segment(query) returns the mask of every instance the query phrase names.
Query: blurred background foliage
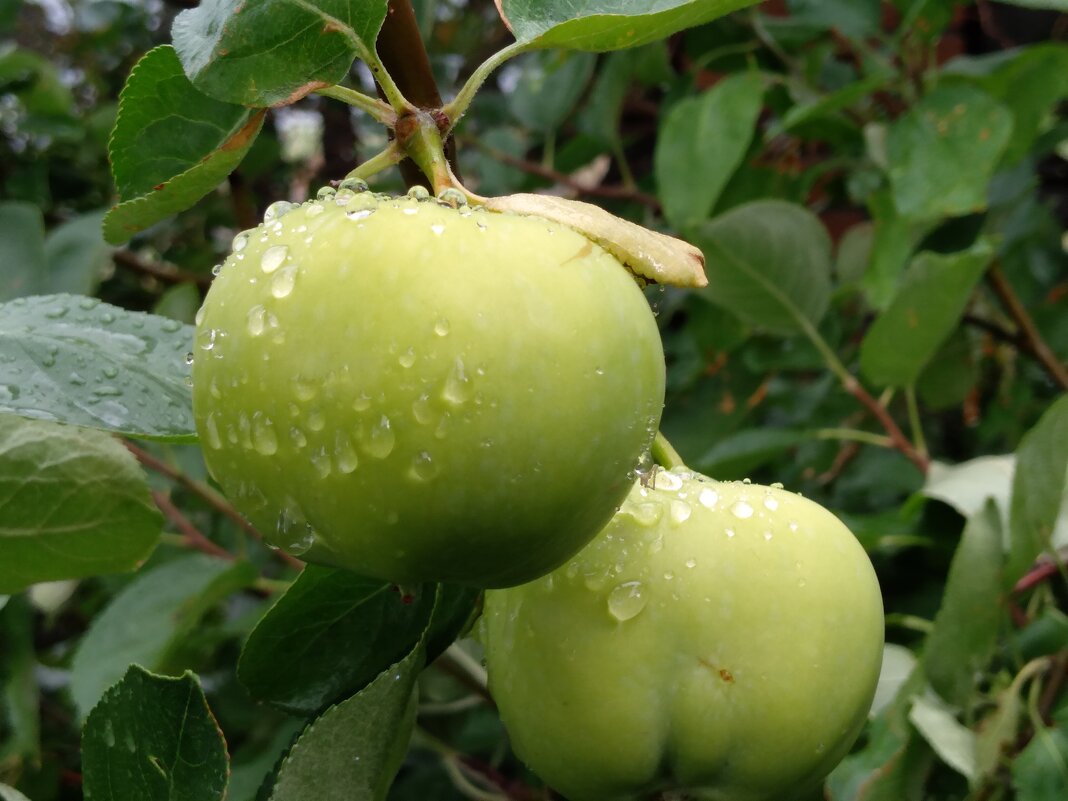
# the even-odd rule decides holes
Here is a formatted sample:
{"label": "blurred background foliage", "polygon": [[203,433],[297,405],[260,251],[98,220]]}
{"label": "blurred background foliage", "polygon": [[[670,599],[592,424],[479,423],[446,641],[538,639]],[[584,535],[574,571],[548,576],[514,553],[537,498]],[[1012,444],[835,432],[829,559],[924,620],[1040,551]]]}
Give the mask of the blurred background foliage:
{"label": "blurred background foliage", "polygon": [[[704,292],[649,287],[669,358],[664,432],[691,466],[717,478],[782,483],[842,515],[869,551],[882,581],[887,615],[887,665],[869,730],[823,790],[831,800],[1068,799],[1068,624],[1063,556],[1068,543],[1068,503],[1053,518],[1053,555],[1013,571],[984,550],[983,501],[993,497],[1004,519],[1037,479],[1064,489],[1068,426],[1064,400],[1068,346],[1068,10],[1060,0],[1009,3],[927,0],[775,0],[648,46],[607,54],[534,52],[511,61],[487,84],[455,136],[463,179],[482,195],[542,190],[589,200],[650,227],[684,234],[707,251],[712,283]],[[103,243],[99,222],[115,197],[106,154],[119,91],[137,58],[169,38],[170,24],[187,0],[0,0],[0,302],[32,293],[71,292],[190,323],[235,232],[255,225],[275,199],[300,200],[384,147],[385,131],[340,103],[313,97],[272,113],[239,170],[199,204],[116,248]],[[231,801],[250,801],[300,721],[252,702],[233,674],[241,643],[286,574],[260,545],[244,546],[239,526],[212,503],[195,446],[152,446],[139,453],[172,533],[139,574],[39,586],[0,610],[0,778],[34,801],[81,799],[78,692],[101,682],[75,657],[108,604],[135,604],[138,576],[166,568],[183,549],[183,519],[258,568],[258,592],[187,587],[203,604],[189,620],[174,622],[173,647],[152,668],[196,668],[234,756]],[[478,667],[460,652],[423,674],[421,728],[390,799],[551,798],[513,758],[493,709],[477,691]],[[446,99],[481,61],[511,41],[490,0],[417,0],[414,4],[439,85]],[[404,191],[398,170],[372,182],[380,190]],[[369,73],[357,62],[352,83],[373,92]],[[832,361],[869,387],[855,391]]]}

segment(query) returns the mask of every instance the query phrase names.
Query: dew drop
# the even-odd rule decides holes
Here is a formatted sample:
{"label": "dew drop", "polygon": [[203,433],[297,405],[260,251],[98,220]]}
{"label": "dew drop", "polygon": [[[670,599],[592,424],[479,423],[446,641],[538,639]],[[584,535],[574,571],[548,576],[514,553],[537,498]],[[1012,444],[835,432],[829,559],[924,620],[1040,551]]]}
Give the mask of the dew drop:
{"label": "dew drop", "polygon": [[773,534],[770,530],[763,532],[763,536],[765,540],[765,541],[769,541],[773,538]]}
{"label": "dew drop", "polygon": [[634,517],[639,524],[645,527],[650,527],[656,525],[662,517],[663,509],[661,504],[651,502],[639,504],[634,510]]}
{"label": "dew drop", "polygon": [[407,190],[407,196],[412,199],[418,201],[424,201],[430,199],[430,191],[425,187],[420,185],[416,185]]}
{"label": "dew drop", "polygon": [[764,499],[764,505],[768,510],[773,511],[777,510],[779,505],[778,501],[774,497],[769,496]]}
{"label": "dew drop", "polygon": [[389,456],[395,446],[395,435],[392,429],[391,423],[387,416],[383,415],[378,422],[373,425],[369,435],[364,443],[364,448],[369,455],[377,459],[384,459]]}
{"label": "dew drop", "polygon": [[409,477],[414,480],[420,482],[427,482],[433,479],[438,473],[439,467],[433,460],[431,454],[423,450],[413,458],[409,471]]}
{"label": "dew drop", "polygon": [[672,500],[670,504],[670,517],[672,522],[677,525],[684,523],[691,516],[692,510],[690,506],[686,501],[678,500]]}
{"label": "dew drop", "polygon": [[615,587],[609,594],[607,603],[609,614],[618,621],[623,622],[633,619],[642,612],[648,602],[644,595],[641,581],[632,581],[623,583]]}
{"label": "dew drop", "polygon": [[443,234],[445,230],[445,225],[436,223],[430,226],[431,231],[437,236],[439,236]]}
{"label": "dew drop", "polygon": [[445,318],[440,318],[435,322],[433,330],[436,335],[440,337],[444,337],[448,335],[450,330],[450,322]]}
{"label": "dew drop", "polygon": [[312,400],[317,395],[317,387],[313,382],[298,378],[294,383],[295,394],[298,400],[305,402]]}
{"label": "dew drop", "polygon": [[338,468],[341,473],[350,474],[356,470],[358,466],[358,459],[357,454],[350,440],[344,433],[339,431],[336,436],[335,447],[335,456]]}
{"label": "dew drop", "polygon": [[324,429],[326,422],[323,412],[319,408],[314,408],[309,410],[306,416],[306,422],[307,426],[311,431],[318,432]]}
{"label": "dew drop", "polygon": [[466,373],[463,361],[457,357],[449,374],[446,378],[443,389],[442,396],[448,403],[458,406],[463,404],[470,400],[472,392],[470,380]]}
{"label": "dew drop", "polygon": [[285,261],[288,256],[289,250],[288,246],[283,245],[271,246],[266,250],[261,258],[260,263],[261,270],[266,274],[274,273]]}
{"label": "dew drop", "polygon": [[272,424],[261,412],[256,412],[252,419],[252,439],[253,447],[260,453],[266,456],[274,455],[278,449],[278,440]]}
{"label": "dew drop", "polygon": [[263,333],[266,327],[266,309],[261,305],[257,305],[250,309],[247,316],[247,327],[249,334],[255,337],[259,336]]}
{"label": "dew drop", "polygon": [[289,437],[298,450],[307,446],[307,438],[301,429],[295,426],[292,426],[289,431]]}
{"label": "dew drop", "polygon": [[219,450],[222,446],[222,442],[219,433],[214,411],[207,416],[205,423],[205,427],[208,446],[215,450]]}
{"label": "dew drop", "polygon": [[351,220],[357,221],[365,219],[375,213],[376,209],[372,208],[361,208],[352,210],[346,212],[346,217]]}
{"label": "dew drop", "polygon": [[316,195],[319,200],[325,200],[334,197],[336,193],[336,189],[330,186],[323,186],[318,190]]}
{"label": "dew drop", "polygon": [[782,490],[784,488],[784,484],[780,482],[774,482],[769,485],[772,489]]}
{"label": "dew drop", "polygon": [[733,504],[730,511],[737,517],[740,519],[746,519],[752,516],[754,511],[750,504],[743,500],[739,500]]}
{"label": "dew drop", "polygon": [[353,409],[358,412],[366,411],[371,406],[371,398],[366,393],[362,393],[352,402]]}
{"label": "dew drop", "polygon": [[653,489],[669,491],[678,491],[682,486],[682,479],[671,471],[657,470],[654,476],[653,483]]}
{"label": "dew drop", "polygon": [[363,193],[369,191],[369,186],[366,181],[360,178],[346,178],[339,183],[339,188],[351,191],[357,193]]}
{"label": "dew drop", "polygon": [[287,297],[292,291],[294,287],[297,270],[297,265],[289,265],[277,272],[274,276],[271,282],[271,293],[274,298],[281,299]]}
{"label": "dew drop", "polygon": [[417,423],[424,425],[429,424],[433,418],[433,411],[428,394],[423,394],[412,403],[412,414]]}
{"label": "dew drop", "polygon": [[305,213],[308,218],[312,218],[318,216],[324,211],[324,207],[321,203],[315,202],[310,202],[305,208]]}
{"label": "dew drop", "polygon": [[791,532],[795,532],[798,530],[798,526],[797,522],[793,521],[792,520],[789,524],[789,529]]}
{"label": "dew drop", "polygon": [[317,473],[320,479],[326,479],[332,472],[333,467],[330,455],[327,452],[325,446],[321,446],[313,452],[310,457],[311,462]]}
{"label": "dew drop", "polygon": [[699,502],[705,507],[711,509],[715,507],[719,497],[715,491],[709,488],[704,488],[699,495]]}
{"label": "dew drop", "polygon": [[441,440],[447,436],[450,425],[451,418],[448,412],[444,412],[441,417],[434,433],[435,438]]}
{"label": "dew drop", "polygon": [[413,347],[409,347],[404,353],[402,353],[398,359],[400,366],[407,369],[412,367],[416,360],[416,355]]}
{"label": "dew drop", "polygon": [[249,237],[246,232],[242,232],[237,234],[232,241],[231,248],[234,253],[240,253],[248,245]]}
{"label": "dew drop", "polygon": [[729,538],[733,538],[735,536],[736,532],[732,529],[727,528],[729,529],[725,529],[726,536]]}
{"label": "dew drop", "polygon": [[265,211],[264,216],[264,223],[281,218],[296,207],[293,203],[283,200],[279,200],[269,205]]}
{"label": "dew drop", "polygon": [[684,563],[687,569],[691,569],[695,568],[697,564],[697,560],[694,558],[689,558]]}

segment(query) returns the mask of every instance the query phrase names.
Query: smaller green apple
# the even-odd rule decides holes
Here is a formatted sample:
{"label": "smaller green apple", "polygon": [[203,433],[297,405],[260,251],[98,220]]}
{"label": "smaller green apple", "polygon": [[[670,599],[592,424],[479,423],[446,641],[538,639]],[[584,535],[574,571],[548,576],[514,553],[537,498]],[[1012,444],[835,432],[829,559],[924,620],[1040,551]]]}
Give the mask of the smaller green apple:
{"label": "smaller green apple", "polygon": [[575,558],[549,575],[519,587],[487,592],[482,627],[491,689],[518,756],[570,801],[631,801],[669,790],[712,801],[783,801],[812,788],[848,751],[865,722],[879,674],[883,642],[883,612],[878,582],[867,555],[848,529],[820,505],[778,488],[741,483],[719,483],[683,469],[657,472],[648,487],[637,483],[613,521]]}

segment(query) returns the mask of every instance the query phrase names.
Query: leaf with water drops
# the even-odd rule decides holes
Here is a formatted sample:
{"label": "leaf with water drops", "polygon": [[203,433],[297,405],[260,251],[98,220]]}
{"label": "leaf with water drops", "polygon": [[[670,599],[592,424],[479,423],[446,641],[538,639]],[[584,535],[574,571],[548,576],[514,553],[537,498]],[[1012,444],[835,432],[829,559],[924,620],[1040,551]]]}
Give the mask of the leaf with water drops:
{"label": "leaf with water drops", "polygon": [[17,299],[0,306],[0,412],[110,431],[132,437],[173,441],[191,441],[196,438],[190,396],[188,355],[193,343],[192,328],[168,319],[122,309],[90,298],[67,295],[51,295]]}
{"label": "leaf with water drops", "polygon": [[700,250],[681,240],[648,229],[618,217],[592,204],[554,196],[520,193],[503,197],[487,199],[484,206],[493,211],[538,216],[571,227],[608,251],[633,273],[652,282],[683,287],[704,287],[707,283],[704,272],[704,258]]}
{"label": "leaf with water drops", "polygon": [[117,684],[110,688],[89,716],[82,736],[82,763],[85,798],[89,801],[220,801],[225,797],[229,774],[229,763],[224,738],[195,676],[188,672],[178,678],[159,677],[134,664]]}
{"label": "leaf with water drops", "polygon": [[753,4],[757,0],[652,0],[590,0],[580,3],[568,0],[495,0],[504,21],[519,42],[542,47],[553,47],[597,51],[617,50],[663,39],[683,29],[705,24],[728,13]]}
{"label": "leaf with water drops", "polygon": [[0,593],[17,592],[36,582],[75,578],[131,570],[141,563],[155,547],[163,522],[150,497],[143,473],[132,455],[111,436],[98,432],[0,414]]}
{"label": "leaf with water drops", "polygon": [[391,783],[403,760],[414,724],[415,710],[413,691],[416,679],[426,662],[424,645],[420,642],[409,654],[381,674],[359,693],[328,710],[308,727],[292,748],[281,765],[270,801],[353,801],[381,801],[386,798]]}

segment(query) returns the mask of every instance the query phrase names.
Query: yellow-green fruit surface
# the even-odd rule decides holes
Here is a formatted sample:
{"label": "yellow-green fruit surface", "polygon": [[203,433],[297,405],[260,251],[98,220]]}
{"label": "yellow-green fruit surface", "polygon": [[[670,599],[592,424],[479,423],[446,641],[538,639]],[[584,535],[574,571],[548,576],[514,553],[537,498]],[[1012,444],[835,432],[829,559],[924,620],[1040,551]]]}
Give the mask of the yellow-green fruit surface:
{"label": "yellow-green fruit surface", "polygon": [[435,201],[343,190],[292,209],[239,236],[210,290],[198,319],[193,368],[194,413],[208,468],[234,502],[273,543],[307,559],[393,582],[440,581],[506,587],[540,576],[573,555],[605,525],[628,492],[635,465],[657,429],[665,391],[663,355],[655,320],[639,287],[614,257],[569,228],[535,218],[448,207]]}
{"label": "yellow-green fruit surface", "polygon": [[528,766],[570,801],[635,801],[665,790],[685,790],[684,797],[720,801],[785,801],[813,788],[847,752],[863,726],[878,680],[883,646],[883,612],[878,582],[866,553],[846,527],[818,504],[780,489],[742,483],[720,483],[679,469],[655,474],[655,487],[634,486],[625,504],[602,533],[570,562],[543,578],[515,588],[487,592],[482,627],[491,690],[516,752]]}

